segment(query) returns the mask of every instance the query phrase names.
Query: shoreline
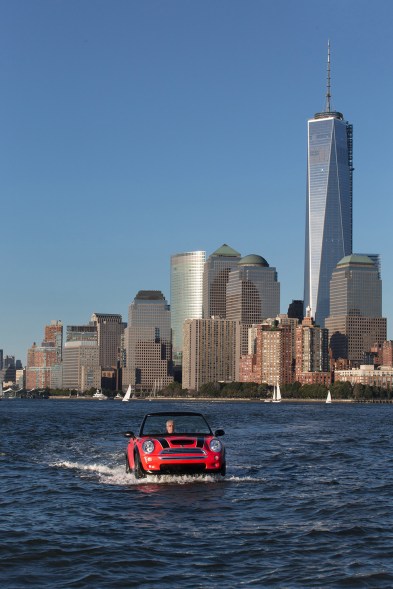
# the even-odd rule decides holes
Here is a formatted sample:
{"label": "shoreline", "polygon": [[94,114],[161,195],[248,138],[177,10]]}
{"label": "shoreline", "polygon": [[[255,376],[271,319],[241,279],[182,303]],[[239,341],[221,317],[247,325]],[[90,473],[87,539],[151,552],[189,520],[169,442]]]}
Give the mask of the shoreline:
{"label": "shoreline", "polygon": [[[228,397],[222,398],[200,397],[185,398],[177,397],[156,397],[152,399],[144,398],[138,398],[130,400],[130,403],[147,401],[152,402],[150,401],[193,402],[200,402],[223,403],[227,402],[244,403],[248,403],[252,402],[259,403],[265,403],[265,399],[236,398]],[[67,400],[90,401],[99,401],[99,399],[94,399],[93,397],[61,396],[54,395],[49,397],[48,400]],[[332,401],[332,404],[337,403],[393,403],[393,401],[387,400],[370,400],[358,401],[351,399],[338,399]],[[298,398],[294,399],[282,399],[280,403],[326,403],[325,399],[305,399]],[[120,401],[122,400],[106,399],[110,401]]]}

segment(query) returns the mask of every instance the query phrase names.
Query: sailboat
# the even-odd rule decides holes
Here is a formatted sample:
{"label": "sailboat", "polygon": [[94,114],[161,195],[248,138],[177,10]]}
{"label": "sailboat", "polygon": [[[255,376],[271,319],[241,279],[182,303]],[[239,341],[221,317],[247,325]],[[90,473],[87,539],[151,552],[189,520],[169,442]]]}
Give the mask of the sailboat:
{"label": "sailboat", "polygon": [[132,388],[130,384],[122,400],[124,402],[129,402],[131,397],[132,392]]}
{"label": "sailboat", "polygon": [[330,403],[332,402],[331,398],[331,394],[329,389],[328,391],[326,401],[326,403]]}
{"label": "sailboat", "polygon": [[273,398],[272,402],[274,403],[278,403],[281,402],[281,397],[280,386],[278,383],[277,387],[274,388]]}

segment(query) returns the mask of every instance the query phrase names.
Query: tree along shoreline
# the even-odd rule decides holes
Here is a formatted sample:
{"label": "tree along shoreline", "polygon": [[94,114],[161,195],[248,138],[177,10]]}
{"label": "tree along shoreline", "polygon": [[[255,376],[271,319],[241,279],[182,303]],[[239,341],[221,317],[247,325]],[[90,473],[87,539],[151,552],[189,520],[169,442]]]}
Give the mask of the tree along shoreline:
{"label": "tree along shoreline", "polygon": [[[181,383],[173,382],[169,386],[154,394],[149,391],[141,391],[136,393],[136,400],[150,399],[171,400],[228,400],[263,401],[272,399],[274,388],[266,384],[232,382],[230,383],[209,383],[202,385],[198,391],[189,391],[181,388]],[[329,387],[322,385],[304,385],[297,382],[280,386],[282,401],[298,402],[305,401],[325,401],[329,389],[333,401],[354,402],[386,402],[393,401],[393,391],[376,387],[358,384],[352,385],[348,382],[335,382]],[[52,398],[71,398],[88,399],[92,397],[96,390],[94,389],[81,393],[75,390],[45,389],[45,394]],[[103,390],[102,391],[109,399],[113,399],[118,391]]]}

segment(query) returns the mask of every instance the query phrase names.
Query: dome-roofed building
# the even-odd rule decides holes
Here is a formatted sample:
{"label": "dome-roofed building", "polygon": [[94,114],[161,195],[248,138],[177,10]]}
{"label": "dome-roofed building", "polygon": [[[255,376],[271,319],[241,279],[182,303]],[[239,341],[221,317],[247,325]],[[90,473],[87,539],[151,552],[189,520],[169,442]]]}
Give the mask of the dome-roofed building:
{"label": "dome-roofed building", "polygon": [[342,258],[337,264],[330,282],[330,313],[324,323],[329,332],[329,341],[334,359],[343,358],[350,360],[355,367],[365,363],[365,355],[369,353],[372,345],[376,343],[382,345],[387,336],[387,319],[382,317],[382,283],[378,264],[378,260],[363,254],[352,254]]}
{"label": "dome-roofed building", "polygon": [[256,266],[269,267],[269,265],[267,261],[261,256],[255,254],[251,254],[246,256],[245,256],[239,261],[238,265],[246,266]]}
{"label": "dome-roofed building", "polygon": [[280,312],[280,285],[277,279],[277,273],[275,268],[270,266],[262,256],[251,254],[242,258],[235,269],[230,272],[226,292],[226,301],[227,319],[240,322],[238,348],[238,357],[248,353],[248,329],[254,324],[260,323],[267,318],[276,317]]}
{"label": "dome-roofed building", "polygon": [[229,273],[236,268],[241,258],[241,254],[226,244],[224,244],[210,255],[205,264],[203,278],[203,317],[206,318],[214,317],[223,319],[226,318],[226,289]]}

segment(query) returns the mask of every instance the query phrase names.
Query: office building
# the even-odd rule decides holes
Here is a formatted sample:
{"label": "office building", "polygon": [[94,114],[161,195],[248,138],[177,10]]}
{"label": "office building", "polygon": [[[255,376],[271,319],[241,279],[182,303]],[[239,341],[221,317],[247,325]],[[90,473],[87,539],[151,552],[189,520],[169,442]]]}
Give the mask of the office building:
{"label": "office building", "polygon": [[173,381],[172,347],[171,340],[171,318],[170,307],[161,291],[139,291],[129,307],[129,319],[125,334],[126,356],[126,366],[123,370],[123,388],[130,384],[138,390],[151,391],[164,388]]}
{"label": "office building", "polygon": [[226,290],[226,319],[239,322],[239,326],[237,331],[238,343],[237,357],[247,353],[248,343],[248,330],[253,324],[257,324],[269,317],[274,317],[280,312],[280,285],[277,279],[277,273],[275,268],[269,266],[268,262],[260,255],[248,255],[239,260],[236,267],[229,272]]}
{"label": "office building", "polygon": [[210,255],[205,264],[203,278],[203,318],[210,318],[212,317],[226,319],[226,289],[230,271],[236,268],[241,257],[240,253],[236,251],[226,244],[224,244]]}
{"label": "office building", "polygon": [[202,385],[212,382],[233,382],[235,378],[236,354],[236,321],[214,318],[208,319],[190,319],[185,321],[183,326],[184,334],[182,388],[197,392]]}
{"label": "office building", "polygon": [[121,337],[125,327],[122,321],[122,315],[114,314],[92,313],[91,321],[97,328],[99,352],[99,362],[102,368],[116,367],[120,357]]}
{"label": "office building", "polygon": [[356,367],[365,363],[365,355],[369,353],[374,344],[382,345],[386,341],[387,325],[386,318],[382,318],[382,283],[379,270],[375,263],[369,257],[353,254],[340,260],[332,276],[330,290],[330,314],[325,323],[329,331],[329,342],[332,353],[334,359],[343,358],[348,359],[352,366]]}
{"label": "office building", "polygon": [[353,173],[352,150],[352,125],[345,121],[342,113],[331,110],[330,77],[330,47],[328,53],[328,79],[325,111],[317,114],[308,121],[308,148],[305,259],[304,294],[304,316],[309,306],[317,325],[324,327],[325,318],[329,316],[329,289],[331,276],[336,265],[342,258],[352,253],[352,177]]}
{"label": "office building", "polygon": [[75,390],[82,392],[92,389],[101,387],[101,368],[99,362],[99,349],[97,341],[91,340],[79,341],[77,340],[65,341],[63,353],[62,385],[64,389]]}
{"label": "office building", "polygon": [[203,272],[206,259],[206,251],[193,251],[191,252],[180,253],[171,256],[171,319],[173,358],[174,366],[181,366],[182,362],[183,336],[183,324],[186,319],[202,318],[203,296]]}

